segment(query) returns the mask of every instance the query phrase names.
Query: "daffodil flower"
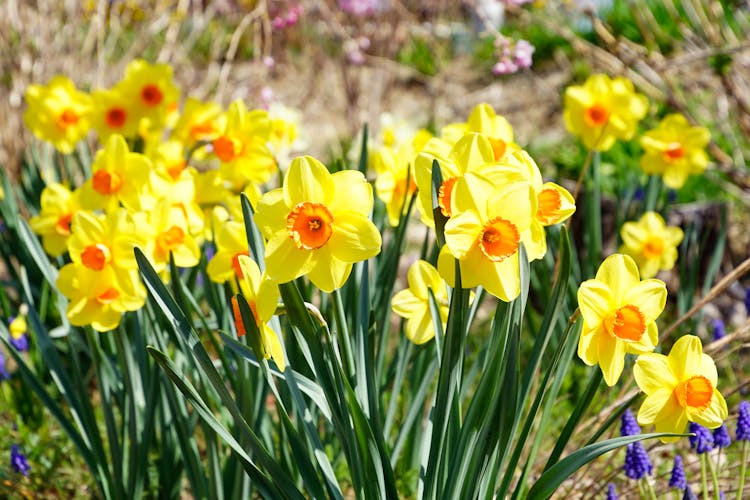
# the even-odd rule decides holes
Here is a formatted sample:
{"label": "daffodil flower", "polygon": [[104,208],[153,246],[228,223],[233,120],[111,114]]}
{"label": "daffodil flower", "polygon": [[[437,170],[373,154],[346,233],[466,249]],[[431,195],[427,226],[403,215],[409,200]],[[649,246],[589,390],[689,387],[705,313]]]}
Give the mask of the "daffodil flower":
{"label": "daffodil flower", "polygon": [[488,292],[504,301],[511,301],[520,294],[519,253],[520,244],[533,247],[540,236],[533,234],[535,227],[532,222],[536,202],[534,190],[528,182],[513,182],[489,191],[491,184],[476,174],[467,174],[455,190],[455,206],[458,212],[447,221],[445,228],[445,241],[450,253],[443,252],[437,263],[440,273],[452,287],[454,280],[450,255],[459,260],[462,286],[467,289],[481,284]]}
{"label": "daffodil flower", "polygon": [[103,144],[113,134],[119,134],[126,137],[134,137],[138,132],[139,119],[136,115],[133,103],[129,99],[122,91],[121,87],[117,86],[111,89],[98,90],[92,91],[93,106],[91,116],[92,125],[98,136],[99,142]]}
{"label": "daffodil flower", "polygon": [[379,253],[381,245],[381,235],[368,217],[373,205],[372,188],[360,171],[346,170],[331,174],[321,162],[309,156],[294,158],[284,178],[283,187],[268,192],[259,200],[255,221],[266,239],[266,272],[273,281],[285,283],[305,274],[321,291],[330,292],[342,286],[350,274],[353,263],[370,258]]}
{"label": "daffodil flower", "polygon": [[61,152],[67,154],[72,153],[76,144],[86,136],[90,129],[90,115],[92,108],[92,101],[89,95],[77,90],[71,80],[63,76],[55,76],[45,85],[29,85],[25,93],[25,99],[28,106],[24,114],[24,122],[37,138],[51,143]]}
{"label": "daffodil flower", "polygon": [[71,234],[71,222],[74,214],[81,209],[79,190],[72,192],[64,185],[57,183],[51,183],[44,188],[41,195],[41,212],[29,220],[29,224],[34,232],[42,237],[42,243],[45,250],[50,256],[55,257],[63,254],[67,249],[67,242]]}
{"label": "daffodil flower", "polygon": [[647,212],[636,222],[625,222],[620,231],[623,243],[619,251],[632,257],[635,261],[643,278],[655,277],[660,270],[669,270],[673,268],[678,255],[677,247],[683,239],[683,231],[678,227],[667,226],[661,216],[654,212]]}
{"label": "daffodil flower", "polygon": [[474,107],[465,123],[455,123],[447,125],[441,129],[441,138],[451,144],[455,144],[464,135],[469,132],[480,133],[489,139],[495,160],[500,160],[510,151],[519,147],[514,142],[514,132],[512,126],[505,117],[496,114],[492,106],[486,103],[480,103]]}
{"label": "daffodil flower", "polygon": [[[252,312],[261,337],[258,344],[265,359],[272,358],[282,372],[285,367],[285,360],[283,348],[276,332],[267,324],[274,314],[280,296],[277,284],[268,279],[266,275],[262,274],[257,264],[247,255],[241,255],[238,259],[238,264],[242,278],[240,282],[241,293],[248,303]],[[235,321],[239,337],[244,335],[248,332],[239,312],[239,305],[233,296],[232,304]]]}
{"label": "daffodil flower", "polygon": [[414,149],[407,144],[402,146],[397,150],[384,147],[370,154],[370,162],[375,168],[377,175],[375,183],[376,195],[385,203],[390,226],[398,226],[401,216],[409,209],[409,200],[416,191],[417,187],[411,162],[414,156]]}
{"label": "daffodil flower", "polygon": [[710,132],[704,127],[692,127],[682,114],[670,114],[663,119],[657,128],[646,132],[640,139],[640,143],[644,150],[640,163],[641,167],[645,173],[661,175],[666,186],[675,189],[681,188],[691,174],[700,174],[707,168],[709,161],[707,154],[704,150],[710,139]]}
{"label": "daffodil flower", "polygon": [[624,368],[625,353],[641,354],[653,351],[658,341],[658,329],[655,321],[665,307],[667,295],[666,285],[661,281],[654,279],[640,280],[637,265],[628,255],[614,254],[605,259],[594,278],[583,282],[578,291],[578,302],[583,320],[583,327],[578,347],[578,356],[589,366],[599,364],[607,385],[612,386],[617,382]]}
{"label": "daffodil flower", "polygon": [[248,242],[244,223],[230,220],[223,223],[217,232],[215,240],[217,251],[216,253],[207,264],[207,272],[211,280],[218,283],[223,283],[227,281],[234,282],[232,278],[243,279],[242,270],[239,264],[239,257],[248,255]]}
{"label": "daffodil flower", "polygon": [[[691,335],[684,335],[675,342],[668,356],[656,353],[648,353],[638,356],[634,369],[634,377],[639,388],[646,393],[646,397],[638,413],[638,423],[642,425],[654,424],[657,432],[684,433],[688,422],[694,422],[711,429],[719,427],[727,417],[728,411],[725,399],[717,388],[718,378],[716,366],[712,358],[703,352],[701,341],[698,337]],[[679,438],[662,438],[662,442],[673,442]]]}
{"label": "daffodil flower", "polygon": [[608,151],[617,140],[630,140],[635,133],[637,124],[648,112],[648,102],[646,97],[635,92],[631,81],[622,77],[611,79],[606,75],[597,74],[589,77],[582,86],[570,86],[565,90],[564,101],[564,119],[567,130],[574,135],[581,137],[586,148],[597,151]]}
{"label": "daffodil flower", "polygon": [[147,118],[147,128],[157,128],[164,124],[169,112],[178,101],[180,92],[173,79],[173,68],[167,64],[151,64],[141,59],[137,59],[132,61],[127,65],[124,78],[118,85],[129,102],[133,103],[133,108],[137,120]]}
{"label": "daffodil flower", "polygon": [[409,340],[418,345],[428,342],[435,336],[435,330],[430,310],[428,290],[432,290],[439,308],[441,320],[444,326],[448,316],[448,297],[446,284],[434,267],[424,260],[419,260],[410,267],[407,276],[408,288],[395,294],[392,300],[392,309],[398,315],[407,319],[406,330],[406,335]]}
{"label": "daffodil flower", "polygon": [[[185,103],[184,109],[178,119],[170,136],[173,139],[181,142],[186,149],[191,149],[194,145],[200,141],[212,141],[217,138],[223,129],[225,124],[225,115],[222,114],[222,109],[218,104],[211,102],[203,102],[192,97],[188,97]],[[193,154],[201,154],[202,150],[196,150]]]}

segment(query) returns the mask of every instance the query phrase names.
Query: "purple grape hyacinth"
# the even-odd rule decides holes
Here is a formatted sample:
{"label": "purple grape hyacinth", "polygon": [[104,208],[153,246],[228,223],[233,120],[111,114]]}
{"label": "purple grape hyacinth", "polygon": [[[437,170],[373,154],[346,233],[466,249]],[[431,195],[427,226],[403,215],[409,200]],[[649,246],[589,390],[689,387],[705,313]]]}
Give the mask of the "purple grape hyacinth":
{"label": "purple grape hyacinth", "polygon": [[690,437],[689,438],[691,449],[695,449],[700,454],[708,452],[714,448],[714,440],[710,430],[699,424],[694,422],[690,422],[689,427],[689,432],[696,434]]}
{"label": "purple grape hyacinth", "polygon": [[641,429],[637,422],[636,418],[632,411],[628,408],[624,412],[621,417],[621,436],[629,436],[636,435],[641,433]]}
{"label": "purple grape hyacinth", "polygon": [[21,473],[25,476],[27,476],[31,468],[21,450],[20,446],[13,444],[11,448],[10,460],[10,464],[13,471],[17,473]]}
{"label": "purple grape hyacinth", "polygon": [[750,403],[747,401],[742,401],[739,405],[736,433],[736,441],[750,441]]}
{"label": "purple grape hyacinth", "polygon": [[723,422],[722,425],[713,431],[713,438],[715,447],[720,448],[724,448],[728,447],[731,443],[731,439],[726,426]]}
{"label": "purple grape hyacinth", "polygon": [[682,457],[679,455],[675,455],[674,459],[674,463],[671,474],[669,482],[670,487],[678,489],[683,490],[687,488],[687,484],[685,472]]}
{"label": "purple grape hyacinth", "polygon": [[638,480],[652,473],[653,467],[651,463],[647,452],[642,443],[640,441],[626,445],[626,453],[624,470],[627,477],[633,479]]}
{"label": "purple grape hyacinth", "polygon": [[609,483],[606,496],[606,500],[618,500],[618,496],[615,489],[615,485],[613,483]]}
{"label": "purple grape hyacinth", "polygon": [[720,340],[726,336],[726,328],[724,322],[720,319],[714,319],[712,325],[712,333],[714,341]]}

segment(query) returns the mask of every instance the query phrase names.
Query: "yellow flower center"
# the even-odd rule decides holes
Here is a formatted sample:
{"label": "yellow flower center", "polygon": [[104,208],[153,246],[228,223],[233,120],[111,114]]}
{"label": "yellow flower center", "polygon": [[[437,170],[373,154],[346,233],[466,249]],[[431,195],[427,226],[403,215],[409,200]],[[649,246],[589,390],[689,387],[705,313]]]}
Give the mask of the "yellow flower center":
{"label": "yellow flower center", "polygon": [[666,149],[663,153],[664,160],[669,163],[679,160],[685,156],[685,151],[681,143],[677,142],[673,142],[668,145]]}
{"label": "yellow flower center", "polygon": [[545,189],[538,193],[538,208],[536,218],[545,224],[550,223],[560,217],[560,211],[562,204],[560,193],[554,189]]}
{"label": "yellow flower center", "polygon": [[480,249],[487,258],[495,262],[500,262],[516,253],[518,251],[520,239],[519,233],[515,225],[511,222],[500,217],[496,217],[485,224],[479,239]]}
{"label": "yellow flower center", "polygon": [[438,204],[443,215],[447,217],[451,217],[451,206],[452,192],[458,177],[452,177],[443,181],[438,191]]}
{"label": "yellow flower center", "polygon": [[603,322],[605,328],[609,334],[621,340],[636,342],[641,339],[646,330],[646,324],[644,315],[637,306],[631,305],[625,305],[607,316]]}
{"label": "yellow flower center", "polygon": [[67,107],[61,114],[58,121],[60,128],[64,129],[70,126],[73,126],[77,124],[79,120],[79,115],[73,110]]}
{"label": "yellow flower center", "polygon": [[171,226],[169,229],[161,233],[157,237],[157,246],[162,252],[166,253],[177,248],[185,242],[185,233],[182,228],[175,226]]}
{"label": "yellow flower center", "polygon": [[114,287],[110,287],[102,293],[97,296],[96,299],[99,303],[103,304],[109,304],[116,300],[120,296],[120,292]]}
{"label": "yellow flower center", "polygon": [[242,153],[243,149],[243,145],[240,141],[236,141],[226,136],[222,136],[212,142],[216,156],[223,162],[229,162]]}
{"label": "yellow flower center", "polygon": [[111,261],[111,253],[109,248],[105,245],[98,243],[96,244],[87,246],[81,254],[81,260],[84,265],[90,269],[98,271],[103,269],[105,265]]}
{"label": "yellow flower center", "polygon": [[325,205],[319,203],[305,202],[297,204],[292,211],[288,214],[286,226],[288,232],[298,248],[306,250],[318,249],[328,242],[332,234],[332,228],[333,216]]}
{"label": "yellow flower center", "polygon": [[584,122],[590,127],[600,127],[607,123],[610,113],[607,107],[599,103],[596,103],[586,109],[584,116]]}
{"label": "yellow flower center", "polygon": [[706,377],[699,375],[695,375],[684,381],[680,382],[674,390],[674,393],[680,405],[684,408],[690,407],[698,409],[701,411],[707,408],[713,395],[713,387],[711,383]]}
{"label": "yellow flower center", "polygon": [[644,244],[642,252],[645,258],[649,259],[658,258],[663,254],[664,250],[664,243],[662,239],[655,236],[650,236]]}
{"label": "yellow flower center", "polygon": [[92,183],[93,189],[102,195],[110,195],[120,190],[123,183],[121,178],[117,173],[108,171],[104,169],[100,169],[92,175]]}
{"label": "yellow flower center", "polygon": [[159,87],[153,84],[150,84],[143,87],[141,91],[141,98],[144,104],[149,107],[153,107],[157,106],[162,102],[163,98],[163,94]]}
{"label": "yellow flower center", "polygon": [[55,226],[55,231],[62,236],[66,236],[70,235],[70,227],[73,214],[72,213],[68,213],[62,215],[59,217]]}
{"label": "yellow flower center", "polygon": [[105,121],[107,125],[111,128],[121,128],[124,124],[126,120],[127,116],[125,109],[118,107],[108,109],[105,115]]}
{"label": "yellow flower center", "polygon": [[489,138],[490,143],[493,151],[493,156],[496,161],[501,159],[504,155],[507,149],[507,143],[501,139]]}

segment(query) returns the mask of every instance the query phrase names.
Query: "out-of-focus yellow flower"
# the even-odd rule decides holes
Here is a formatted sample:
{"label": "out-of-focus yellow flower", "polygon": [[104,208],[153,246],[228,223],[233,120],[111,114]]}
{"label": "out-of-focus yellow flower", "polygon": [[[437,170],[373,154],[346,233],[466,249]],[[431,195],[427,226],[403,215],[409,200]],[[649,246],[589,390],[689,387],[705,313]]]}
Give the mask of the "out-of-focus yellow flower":
{"label": "out-of-focus yellow flower", "polygon": [[368,218],[373,206],[372,188],[360,171],[346,170],[330,174],[324,165],[310,155],[294,159],[285,175],[283,187],[266,193],[259,202],[255,217],[255,221],[268,242],[266,246],[266,273],[274,282],[285,283],[305,274],[321,291],[330,292],[342,286],[350,274],[353,263],[370,258],[379,253],[381,245],[381,236],[374,224]]}
{"label": "out-of-focus yellow flower", "polygon": [[229,187],[233,192],[238,193],[251,183],[261,184],[267,181],[276,168],[276,162],[266,144],[269,139],[271,126],[267,111],[263,110],[256,110],[248,111],[244,103],[240,100],[235,100],[228,108],[225,128],[212,143],[214,153],[219,159],[221,163],[220,170],[224,179],[229,182]]}
{"label": "out-of-focus yellow flower", "polygon": [[406,332],[407,338],[417,345],[422,344],[432,339],[435,335],[435,330],[430,311],[428,289],[432,290],[439,308],[441,320],[444,327],[447,320],[449,310],[447,289],[446,284],[434,267],[424,260],[418,260],[409,269],[407,277],[409,287],[396,293],[392,300],[393,311],[398,315],[407,319]]}
{"label": "out-of-focus yellow flower", "polygon": [[130,152],[127,144],[122,136],[118,134],[112,134],[108,140],[104,148],[97,152],[92,168],[93,174],[81,187],[81,200],[85,208],[93,210],[102,209],[109,211],[113,210],[117,207],[119,202],[130,211],[150,210],[154,207],[156,200],[151,184],[152,164],[150,160],[142,154]]}
{"label": "out-of-focus yellow flower", "polygon": [[[281,371],[285,370],[285,359],[283,349],[277,333],[268,326],[268,322],[273,316],[280,296],[277,284],[273,282],[260,272],[258,265],[247,255],[241,255],[238,260],[238,264],[241,270],[242,279],[240,283],[242,294],[247,301],[251,309],[260,334],[259,345],[262,356],[266,359],[272,358]],[[233,312],[239,337],[246,334],[246,327],[243,323],[236,298],[232,297]]]}
{"label": "out-of-focus yellow flower", "polygon": [[153,151],[148,152],[154,166],[153,187],[154,192],[158,194],[160,199],[167,199],[173,205],[183,210],[188,224],[188,228],[191,234],[196,235],[201,234],[204,229],[204,215],[196,200],[195,177],[191,167],[187,167],[183,145],[180,141],[170,140],[158,144]]}
{"label": "out-of-focus yellow flower", "polygon": [[655,320],[662,312],[666,303],[667,291],[664,282],[656,279],[640,280],[636,264],[628,255],[614,254],[605,259],[594,278],[583,282],[578,291],[578,302],[583,320],[583,327],[578,347],[578,356],[589,366],[599,363],[606,384],[612,386],[617,382],[624,367],[625,353],[641,354],[653,351],[658,341],[658,330]]}
{"label": "out-of-focus yellow flower", "polygon": [[29,223],[33,231],[42,237],[42,243],[45,250],[50,256],[56,257],[64,253],[67,248],[67,241],[71,234],[71,222],[75,213],[81,209],[79,198],[80,191],[71,192],[65,185],[54,183],[46,186],[43,190],[41,196],[41,212],[37,215],[30,218]]}
{"label": "out-of-focus yellow flower", "polygon": [[710,141],[710,132],[705,127],[694,127],[689,124],[684,116],[680,114],[670,114],[663,119],[657,128],[646,132],[640,139],[640,143],[645,151],[639,162],[644,173],[661,175],[666,186],[677,190],[683,186],[689,175],[702,173],[708,167],[709,159],[704,149]]}
{"label": "out-of-focus yellow flower", "polygon": [[248,242],[244,223],[240,221],[232,221],[231,220],[223,223],[216,233],[215,242],[217,249],[216,253],[207,264],[207,272],[210,279],[215,282],[219,283],[223,283],[229,280],[234,284],[233,278],[242,279],[243,275],[239,263],[239,257],[243,255],[248,255]]}
{"label": "out-of-focus yellow flower", "polygon": [[[637,385],[647,396],[639,410],[637,418],[639,424],[646,425],[655,424],[657,432],[684,433],[688,422],[695,422],[710,429],[719,427],[728,416],[728,409],[724,398],[717,388],[718,376],[714,360],[702,351],[701,339],[692,335],[684,335],[675,342],[668,356],[656,353],[648,353],[638,356],[634,368],[634,375]],[[679,438],[660,438],[664,442],[674,442]]]}
{"label": "out-of-focus yellow flower", "polygon": [[505,117],[496,114],[495,110],[488,103],[482,103],[475,106],[472,110],[466,123],[456,123],[445,126],[441,131],[441,138],[452,144],[456,143],[462,136],[469,132],[481,133],[488,138],[492,147],[494,159],[499,160],[503,158],[508,151],[519,148],[514,142],[514,132],[512,127]]}
{"label": "out-of-focus yellow flower", "polygon": [[166,199],[161,199],[155,209],[148,213],[148,223],[140,230],[152,237],[153,245],[153,257],[154,269],[158,272],[163,271],[168,265],[170,252],[172,252],[176,266],[188,268],[197,265],[200,260],[200,250],[194,236],[190,233],[185,213],[180,207],[173,205]]}
{"label": "out-of-focus yellow flower", "polygon": [[661,270],[668,270],[672,269],[678,256],[677,247],[683,239],[683,231],[678,227],[667,226],[661,216],[654,212],[647,212],[636,222],[627,222],[623,224],[620,234],[624,242],[619,251],[632,257],[638,266],[642,278],[652,278]]}
{"label": "out-of-focus yellow flower", "polygon": [[159,127],[164,123],[169,112],[175,109],[179,98],[180,92],[173,79],[173,70],[168,64],[151,64],[141,59],[137,59],[130,62],[126,68],[125,77],[118,85],[132,104],[137,119],[147,118],[149,127]]}
{"label": "out-of-focus yellow flower", "polygon": [[135,114],[133,103],[124,95],[119,87],[105,90],[97,90],[92,92],[93,106],[91,116],[92,126],[98,135],[100,143],[104,144],[111,135],[116,133],[126,137],[134,137],[138,131],[138,118]]}
{"label": "out-of-focus yellow flower", "polygon": [[79,211],[74,215],[71,226],[72,234],[68,242],[69,253],[72,261],[95,271],[100,271],[109,265],[126,270],[137,270],[137,263],[133,253],[134,247],[147,248],[149,243],[145,235],[136,226],[135,219],[123,208],[119,208],[105,215],[99,215],[86,211]]}
{"label": "out-of-focus yellow flower", "polygon": [[15,340],[18,340],[25,335],[28,331],[28,325],[25,314],[23,312],[19,312],[19,314],[12,320],[8,326],[11,338]]}
{"label": "out-of-focus yellow flower", "polygon": [[47,85],[29,85],[24,96],[28,106],[24,114],[24,121],[37,138],[50,142],[61,152],[67,154],[72,152],[76,144],[85,137],[90,129],[90,115],[92,107],[92,101],[89,95],[77,90],[71,80],[63,76],[54,76]]}
{"label": "out-of-focus yellow flower", "polygon": [[464,181],[455,187],[454,207],[457,211],[447,222],[445,228],[445,239],[449,254],[444,251],[438,261],[440,273],[452,287],[454,282],[452,259],[447,258],[450,254],[459,260],[462,287],[469,288],[480,285],[490,293],[504,301],[511,301],[520,294],[519,249],[522,241],[527,248],[536,245],[532,222],[536,202],[534,190],[528,182],[512,182],[495,188],[475,174],[469,173],[464,176]]}
{"label": "out-of-focus yellow flower", "polygon": [[221,107],[217,104],[212,102],[204,102],[188,96],[184,109],[177,122],[171,134],[171,138],[178,140],[188,149],[200,141],[212,141],[218,137],[225,125]]}
{"label": "out-of-focus yellow flower", "polygon": [[596,74],[589,77],[582,86],[570,86],[565,90],[564,103],[564,121],[569,132],[581,138],[587,149],[598,151],[607,151],[612,147],[617,139],[630,140],[635,133],[637,124],[648,112],[648,101],[646,97],[635,92],[631,81],[623,77],[610,78],[603,74]]}
{"label": "out-of-focus yellow flower", "polygon": [[282,168],[286,168],[291,161],[290,154],[304,150],[307,146],[306,142],[300,136],[301,114],[298,110],[285,106],[280,103],[271,103],[268,109],[268,112],[271,125],[270,135],[268,144],[271,151]]}
{"label": "out-of-focus yellow flower", "polygon": [[108,265],[101,270],[91,269],[81,264],[71,263],[66,265],[60,270],[56,284],[59,291],[69,299],[66,315],[73,326],[91,326],[99,332],[112,330],[118,326],[123,312],[139,310],[145,302],[146,292],[135,270],[125,271]]}
{"label": "out-of-focus yellow flower", "polygon": [[400,217],[409,209],[409,200],[417,189],[413,168],[411,162],[414,157],[414,149],[407,145],[396,150],[389,148],[382,148],[371,153],[369,158],[377,173],[375,184],[376,194],[385,204],[390,226],[395,226],[399,225]]}

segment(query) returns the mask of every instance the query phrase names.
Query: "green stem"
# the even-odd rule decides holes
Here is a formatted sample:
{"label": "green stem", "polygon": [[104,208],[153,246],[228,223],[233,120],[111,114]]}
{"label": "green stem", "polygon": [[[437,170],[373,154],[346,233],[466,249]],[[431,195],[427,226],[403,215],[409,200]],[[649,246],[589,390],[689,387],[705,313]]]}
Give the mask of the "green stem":
{"label": "green stem", "polygon": [[657,175],[649,175],[648,181],[644,198],[644,212],[649,211],[656,211],[656,205],[662,190],[662,186],[661,177]]}
{"label": "green stem", "polygon": [[586,258],[584,264],[585,278],[593,276],[594,271],[601,261],[602,253],[601,201],[601,183],[600,152],[593,152],[592,161],[590,167],[590,176],[585,180],[586,184],[585,199],[585,230],[584,237],[586,245]]}
{"label": "green stem", "polygon": [[641,480],[645,487],[645,490],[648,496],[651,500],[657,500],[657,498],[654,490],[652,485],[647,476],[644,476]]}
{"label": "green stem", "polygon": [[714,496],[716,500],[719,500],[719,488],[718,477],[716,469],[713,463],[710,459],[710,457],[706,457],[706,462],[707,460],[709,470],[711,475],[714,492]]}
{"label": "green stem", "polygon": [[737,500],[741,500],[743,495],[745,478],[746,468],[748,460],[748,441],[744,440],[742,443],[742,457],[740,463],[740,470],[738,487],[737,494]]}
{"label": "green stem", "polygon": [[701,470],[702,495],[703,500],[708,500],[708,487],[707,483],[706,462],[706,456],[705,452],[700,454]]}

